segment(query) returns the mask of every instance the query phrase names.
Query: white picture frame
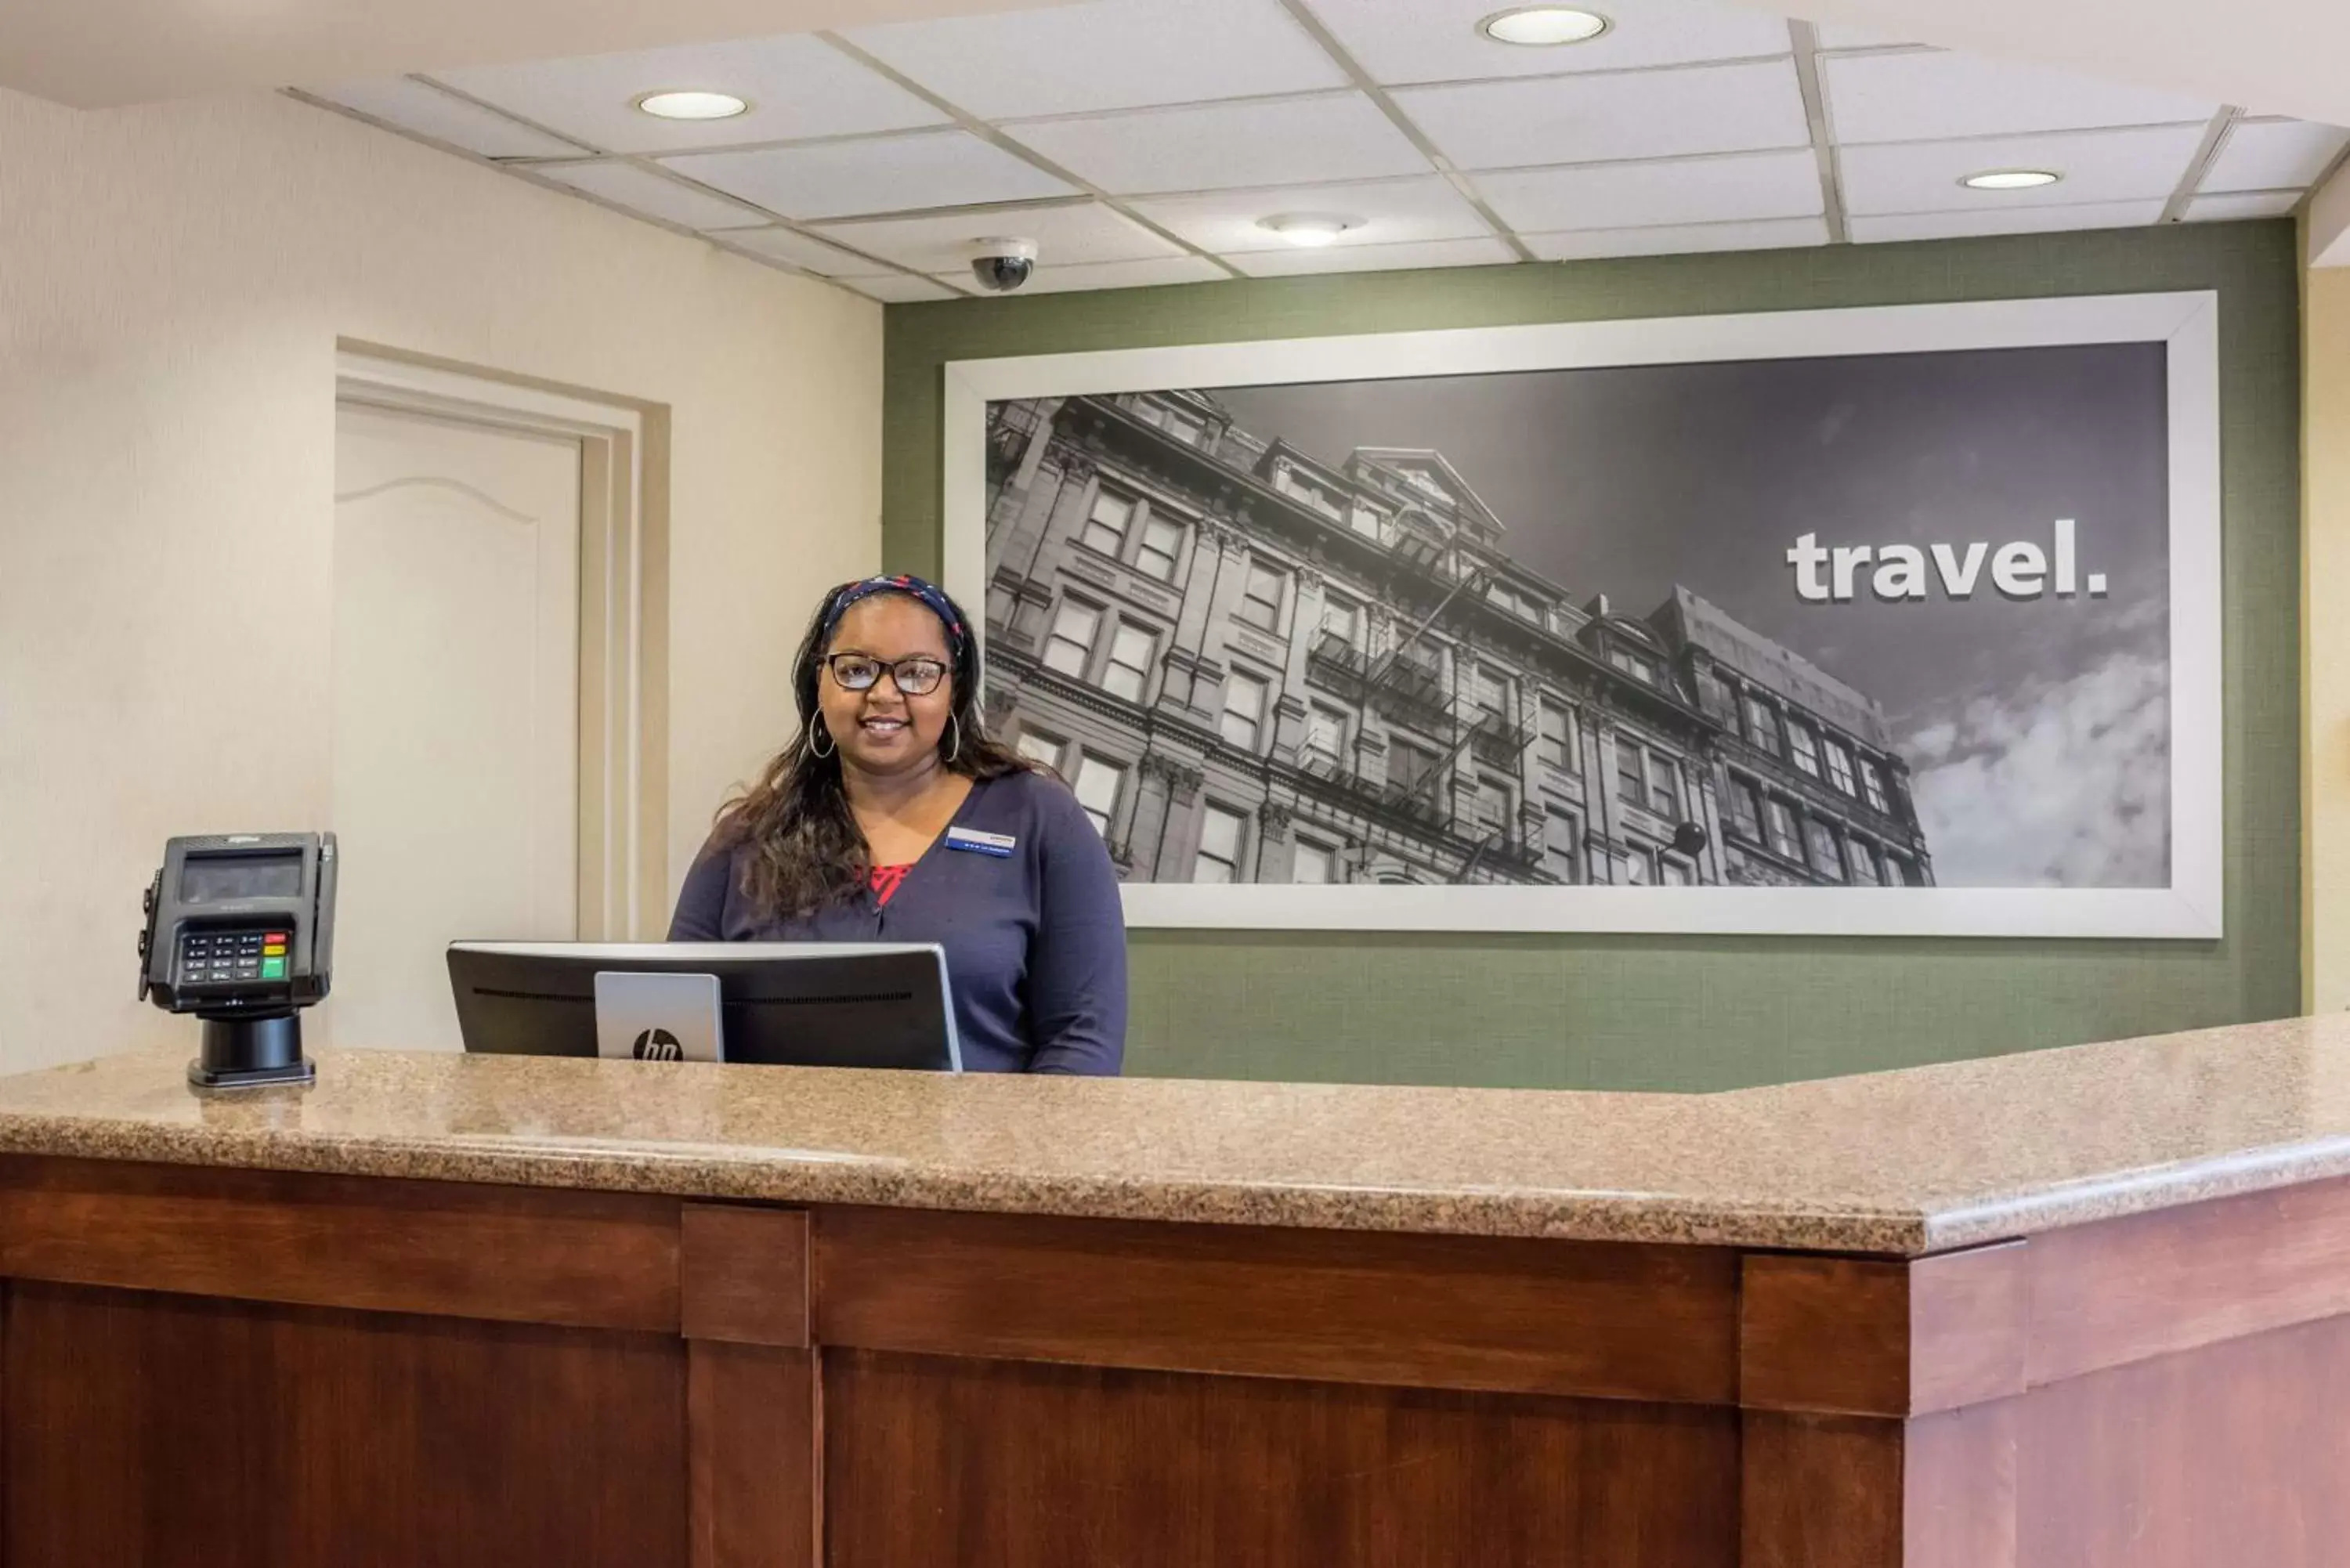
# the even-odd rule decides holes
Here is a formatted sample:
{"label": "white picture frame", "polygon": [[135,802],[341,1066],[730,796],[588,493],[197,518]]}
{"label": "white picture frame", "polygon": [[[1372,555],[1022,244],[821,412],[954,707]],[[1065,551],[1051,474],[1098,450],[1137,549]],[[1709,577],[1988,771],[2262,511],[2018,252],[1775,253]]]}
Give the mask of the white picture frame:
{"label": "white picture frame", "polygon": [[2169,886],[2135,888],[1775,888],[1593,886],[1317,886],[1131,882],[1123,890],[1128,924],[1136,928],[1826,936],[2217,940],[2224,933],[2221,542],[2217,295],[2201,291],[1623,320],[1180,346],[950,362],[943,372],[942,524],[945,586],[975,611],[987,599],[985,429],[990,402],[1041,397],[1654,365],[2144,342],[2167,346],[2170,684]]}

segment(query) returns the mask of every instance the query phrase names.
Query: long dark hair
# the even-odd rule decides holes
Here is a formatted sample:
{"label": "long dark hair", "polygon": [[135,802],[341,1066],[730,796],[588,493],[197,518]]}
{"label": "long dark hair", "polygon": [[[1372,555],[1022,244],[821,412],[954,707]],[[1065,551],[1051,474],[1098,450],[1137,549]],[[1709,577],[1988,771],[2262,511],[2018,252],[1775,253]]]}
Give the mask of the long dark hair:
{"label": "long dark hair", "polygon": [[[846,585],[827,594],[812,617],[794,660],[793,685],[800,732],[767,765],[757,782],[721,810],[716,832],[723,846],[751,845],[743,889],[760,911],[773,920],[800,918],[860,893],[871,877],[870,855],[845,794],[838,749],[819,756],[809,743],[820,722],[819,683],[824,657],[843,596],[878,591],[862,583]],[[1027,760],[986,734],[979,707],[983,659],[966,616],[941,592],[922,584],[928,594],[887,586],[877,590],[926,602],[931,594],[950,607],[951,721],[940,746],[941,763],[952,772],[980,781],[1035,769]]]}

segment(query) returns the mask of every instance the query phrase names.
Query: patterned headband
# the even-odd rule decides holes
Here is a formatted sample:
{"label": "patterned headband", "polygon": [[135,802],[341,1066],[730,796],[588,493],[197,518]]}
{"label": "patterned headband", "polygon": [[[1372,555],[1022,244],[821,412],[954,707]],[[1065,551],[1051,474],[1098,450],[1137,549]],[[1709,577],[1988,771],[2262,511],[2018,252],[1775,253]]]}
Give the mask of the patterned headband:
{"label": "patterned headband", "polygon": [[914,598],[931,610],[945,626],[951,653],[960,659],[969,644],[969,636],[956,607],[942,589],[923,579],[907,575],[876,576],[853,582],[837,589],[825,621],[822,639],[827,646],[845,613],[858,602],[881,594],[896,594]]}

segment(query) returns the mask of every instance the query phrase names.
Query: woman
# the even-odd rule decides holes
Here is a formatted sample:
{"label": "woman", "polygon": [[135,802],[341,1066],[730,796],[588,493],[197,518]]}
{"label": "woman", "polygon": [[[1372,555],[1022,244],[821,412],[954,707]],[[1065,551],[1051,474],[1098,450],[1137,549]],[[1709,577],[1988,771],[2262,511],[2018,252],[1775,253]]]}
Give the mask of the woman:
{"label": "woman", "polygon": [[936,941],[946,950],[963,1062],[969,1070],[1116,1075],[1121,1067],[1126,1015],[1126,956],[1118,888],[1107,853],[1090,822],[1066,787],[983,732],[978,703],[982,661],[966,617],[941,588],[910,576],[866,579],[831,591],[816,611],[795,659],[793,685],[802,729],[749,791],[728,806],[686,880],[669,935],[671,940]]}

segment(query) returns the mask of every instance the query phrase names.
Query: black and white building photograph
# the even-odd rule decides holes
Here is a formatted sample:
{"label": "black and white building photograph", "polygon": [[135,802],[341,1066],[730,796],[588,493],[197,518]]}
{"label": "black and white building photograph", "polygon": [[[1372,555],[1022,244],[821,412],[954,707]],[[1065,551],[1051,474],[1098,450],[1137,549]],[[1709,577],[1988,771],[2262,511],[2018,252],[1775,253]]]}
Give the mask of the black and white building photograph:
{"label": "black and white building photograph", "polygon": [[2160,341],[2103,342],[1066,393],[985,402],[984,535],[991,719],[1026,753],[1068,780],[1129,884],[1401,888],[2165,890],[2174,877],[2171,368]]}

